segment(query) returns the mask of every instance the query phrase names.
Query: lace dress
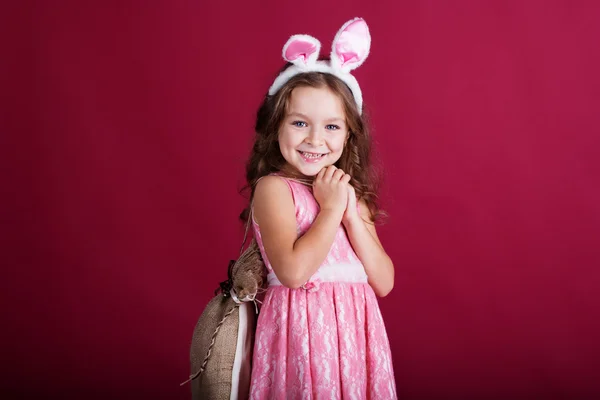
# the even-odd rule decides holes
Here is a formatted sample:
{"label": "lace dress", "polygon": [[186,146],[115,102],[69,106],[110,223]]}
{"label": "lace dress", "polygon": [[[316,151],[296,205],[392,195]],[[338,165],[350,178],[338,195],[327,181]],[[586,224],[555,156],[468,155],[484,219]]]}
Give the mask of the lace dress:
{"label": "lace dress", "polygon": [[[250,399],[370,399],[384,400],[397,398],[389,342],[376,297],[367,280],[363,265],[354,251],[342,225],[338,229],[333,245],[324,261],[317,271],[301,289],[289,289],[281,284],[274,273],[264,250],[259,226],[253,221],[254,233],[268,271],[269,286],[264,299],[257,324],[253,358]],[[298,237],[307,231],[318,214],[319,208],[310,188],[300,183],[281,177],[289,185],[295,204]]]}

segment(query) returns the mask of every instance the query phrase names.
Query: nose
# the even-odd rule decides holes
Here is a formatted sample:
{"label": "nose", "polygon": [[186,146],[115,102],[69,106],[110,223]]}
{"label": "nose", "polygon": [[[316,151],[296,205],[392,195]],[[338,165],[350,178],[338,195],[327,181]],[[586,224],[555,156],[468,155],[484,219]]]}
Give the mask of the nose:
{"label": "nose", "polygon": [[321,146],[324,142],[324,138],[322,130],[317,127],[312,127],[306,139],[306,142],[316,147]]}

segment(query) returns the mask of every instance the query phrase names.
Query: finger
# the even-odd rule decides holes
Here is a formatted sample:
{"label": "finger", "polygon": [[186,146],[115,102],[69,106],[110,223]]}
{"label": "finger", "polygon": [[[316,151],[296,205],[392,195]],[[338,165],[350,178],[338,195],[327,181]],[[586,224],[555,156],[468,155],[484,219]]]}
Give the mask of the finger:
{"label": "finger", "polygon": [[[349,183],[351,179],[351,176],[348,174],[344,174],[344,175],[341,179],[341,181],[345,183]],[[353,187],[349,185],[350,189],[351,188]]]}
{"label": "finger", "polygon": [[334,174],[332,179],[335,181],[339,181],[346,175],[343,170],[339,169],[337,169]]}
{"label": "finger", "polygon": [[324,176],[324,180],[328,182],[331,181],[332,178],[334,174],[337,169],[335,166],[331,165],[332,166],[327,167],[327,171],[326,171]]}
{"label": "finger", "polygon": [[315,182],[316,181],[322,181],[324,176],[326,172],[326,168],[322,168],[317,175]]}

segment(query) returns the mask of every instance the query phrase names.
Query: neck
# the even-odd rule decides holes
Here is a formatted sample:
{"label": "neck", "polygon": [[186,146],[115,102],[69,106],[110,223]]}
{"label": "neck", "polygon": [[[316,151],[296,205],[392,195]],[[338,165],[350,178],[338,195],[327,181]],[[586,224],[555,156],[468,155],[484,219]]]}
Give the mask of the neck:
{"label": "neck", "polygon": [[284,166],[277,172],[281,175],[285,177],[299,182],[304,184],[311,185],[316,177],[314,176],[307,176],[290,167],[287,165]]}

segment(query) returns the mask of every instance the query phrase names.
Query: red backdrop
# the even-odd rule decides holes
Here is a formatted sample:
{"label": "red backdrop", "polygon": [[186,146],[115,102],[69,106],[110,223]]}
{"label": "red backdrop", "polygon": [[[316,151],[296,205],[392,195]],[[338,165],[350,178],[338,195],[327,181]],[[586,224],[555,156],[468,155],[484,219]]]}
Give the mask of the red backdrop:
{"label": "red backdrop", "polygon": [[238,249],[242,232],[237,216],[245,201],[238,193],[253,134],[253,117],[281,62],[280,51],[289,34],[313,33],[327,50],[338,28],[348,19],[360,15],[370,23],[373,43],[370,59],[355,73],[363,88],[386,178],[381,200],[391,217],[379,233],[396,267],[396,288],[381,304],[392,347],[399,395],[404,399],[585,398],[600,396],[599,292],[600,282],[600,55],[600,3],[593,1],[424,1],[382,2],[320,0],[312,2],[205,2],[67,1],[3,4],[1,72],[1,217],[2,391],[18,396],[189,399],[189,387],[179,387],[189,374],[188,349],[194,324]]}

